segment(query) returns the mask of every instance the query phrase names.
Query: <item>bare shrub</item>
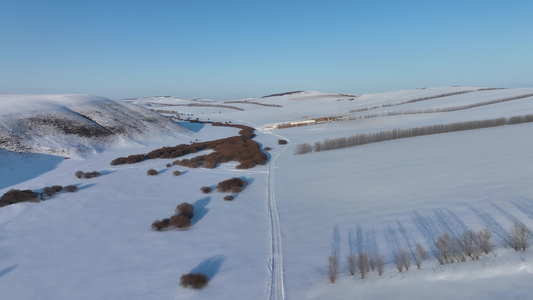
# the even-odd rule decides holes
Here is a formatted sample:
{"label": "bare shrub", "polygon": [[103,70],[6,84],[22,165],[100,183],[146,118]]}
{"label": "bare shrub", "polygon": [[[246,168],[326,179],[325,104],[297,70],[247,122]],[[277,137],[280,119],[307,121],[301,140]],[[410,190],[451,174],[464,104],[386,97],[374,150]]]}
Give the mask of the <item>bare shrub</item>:
{"label": "bare shrub", "polygon": [[478,238],[480,249],[486,253],[484,254],[488,254],[493,251],[494,247],[494,245],[491,240],[492,238],[492,233],[489,228],[484,228],[478,232]]}
{"label": "bare shrub", "polygon": [[411,263],[411,254],[407,249],[403,249],[401,252],[402,257],[403,265],[406,271],[408,271],[410,267]]}
{"label": "bare shrub", "polygon": [[166,218],[162,220],[157,220],[152,223],[151,227],[155,230],[160,231],[168,227],[170,223],[170,219],[168,218]]}
{"label": "bare shrub", "polygon": [[230,195],[226,196],[223,198],[225,201],[230,201],[234,200],[234,196]]}
{"label": "bare shrub", "polygon": [[361,278],[365,278],[366,274],[368,271],[369,266],[367,265],[369,264],[368,260],[368,256],[366,252],[360,252],[358,256],[357,262],[359,271],[361,276]]}
{"label": "bare shrub", "polygon": [[278,142],[279,145],[285,145],[289,142],[288,141],[283,139],[279,139]]}
{"label": "bare shrub", "polygon": [[453,246],[452,237],[446,232],[445,232],[438,238],[436,243],[437,253],[437,258],[440,264],[453,263],[452,250],[452,244]]}
{"label": "bare shrub", "polygon": [[189,227],[191,222],[189,218],[185,216],[181,215],[175,215],[170,218],[170,222],[169,222],[171,226],[174,226],[181,229]]}
{"label": "bare shrub", "polygon": [[427,251],[425,250],[421,244],[417,244],[415,248],[415,263],[418,269],[420,269],[423,261],[429,258],[429,255]]}
{"label": "bare shrub", "polygon": [[167,163],[166,166],[168,168],[169,168],[173,165],[171,163]]}
{"label": "bare shrub", "polygon": [[270,147],[265,147],[263,148],[265,151],[269,151],[273,149]]}
{"label": "bare shrub", "polygon": [[192,204],[185,202],[183,202],[176,207],[175,212],[177,215],[181,215],[186,217],[190,219],[194,216],[194,207]]}
{"label": "bare shrub", "polygon": [[346,268],[348,272],[349,272],[351,276],[355,276],[354,275],[357,269],[357,261],[356,254],[354,253],[350,253],[347,257],[347,266]]}
{"label": "bare shrub", "polygon": [[201,189],[202,192],[206,194],[211,192],[212,191],[211,187],[205,186],[204,185]]}
{"label": "bare shrub", "polygon": [[147,172],[147,175],[151,175],[151,176],[155,175],[159,175],[158,174],[157,170],[153,169],[149,169]]}
{"label": "bare shrub", "polygon": [[402,249],[402,250],[394,255],[394,262],[398,271],[402,272],[405,267],[406,272],[407,271],[408,271],[411,264],[411,255],[409,251],[405,249]]}
{"label": "bare shrub", "polygon": [[509,235],[509,242],[511,247],[517,251],[524,251],[527,249],[530,236],[529,231],[525,225],[517,222],[514,222],[512,226],[511,227]]}
{"label": "bare shrub", "polygon": [[470,257],[471,260],[479,260],[480,257],[483,252],[483,251],[480,246],[479,235],[478,233],[473,230],[468,230],[462,235],[461,240],[463,246],[464,252],[466,256]]}
{"label": "bare shrub", "polygon": [[68,192],[75,192],[79,189],[75,186],[73,185],[68,185],[63,188]]}
{"label": "bare shrub", "polygon": [[38,196],[38,194],[30,190],[25,190],[11,189],[3,195],[0,199],[0,207],[3,206],[20,202],[27,201],[33,202],[37,202],[39,201]]}
{"label": "bare shrub", "polygon": [[234,178],[219,182],[217,186],[217,190],[221,192],[226,192],[230,191],[235,193],[238,192],[242,191],[242,190],[246,184],[246,182],[240,178],[238,178],[234,177]]}
{"label": "bare shrub", "polygon": [[78,178],[82,178],[84,174],[84,172],[80,170],[75,172],[75,176]]}
{"label": "bare shrub", "polygon": [[333,255],[329,255],[328,258],[328,277],[331,283],[335,283],[336,279],[337,279],[337,275],[339,271],[339,263],[337,258]]}
{"label": "bare shrub", "polygon": [[309,153],[313,151],[313,148],[311,144],[307,143],[303,143],[301,144],[297,144],[294,149],[294,154],[298,155],[299,154],[304,154]]}
{"label": "bare shrub", "polygon": [[83,178],[87,178],[86,179],[97,177],[101,175],[98,171],[93,171],[91,172],[87,172],[83,173]]}
{"label": "bare shrub", "polygon": [[176,176],[180,176],[182,173],[179,171],[177,170],[173,172],[173,175]]}
{"label": "bare shrub", "polygon": [[181,286],[186,288],[201,289],[205,287],[208,283],[208,278],[205,274],[201,273],[191,273],[187,274],[183,274],[180,279],[180,284]]}
{"label": "bare shrub", "polygon": [[56,192],[52,190],[53,189],[49,187],[45,187],[43,190],[43,194],[44,193],[48,196],[50,197],[51,196]]}
{"label": "bare shrub", "polygon": [[370,269],[372,272],[375,271],[378,265],[379,255],[376,253],[371,253],[367,256],[369,257],[368,260]]}
{"label": "bare shrub", "polygon": [[63,188],[61,185],[54,185],[50,188],[55,192],[56,192],[56,193],[61,191]]}

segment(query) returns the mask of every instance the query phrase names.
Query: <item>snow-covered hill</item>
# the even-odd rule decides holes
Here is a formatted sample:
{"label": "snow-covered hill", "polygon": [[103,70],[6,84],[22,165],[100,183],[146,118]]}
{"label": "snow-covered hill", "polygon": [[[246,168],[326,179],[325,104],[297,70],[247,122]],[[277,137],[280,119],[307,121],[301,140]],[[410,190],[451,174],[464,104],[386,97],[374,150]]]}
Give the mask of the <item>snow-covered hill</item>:
{"label": "snow-covered hill", "polygon": [[[74,184],[80,189],[75,193],[61,192],[39,203],[19,203],[0,208],[0,299],[352,299],[530,299],[533,276],[533,250],[515,251],[506,244],[507,232],[515,221],[533,229],[533,123],[528,123],[415,137],[336,150],[294,155],[295,145],[363,133],[533,114],[533,89],[487,89],[483,87],[440,87],[374,94],[348,95],[304,91],[236,101],[188,100],[171,97],[152,97],[127,100],[130,104],[116,108],[159,110],[190,130],[187,135],[174,135],[153,131],[151,142],[126,144],[66,160],[52,155],[23,154],[0,150],[0,195],[11,189],[29,189],[39,192],[46,186]],[[257,136],[253,139],[265,147],[270,147],[268,164],[245,170],[236,169],[237,162],[222,163],[214,169],[179,167],[171,164],[174,159],[149,159],[133,165],[110,166],[110,161],[116,157],[149,152],[158,147],[225,138],[238,134],[238,129],[186,122],[197,118],[201,121],[226,122],[255,126]],[[458,238],[468,229],[479,230],[486,227],[492,231],[495,250],[479,259],[440,265],[435,256],[435,241],[443,232]],[[382,253],[385,264],[384,273],[371,272],[363,279],[346,272],[346,257],[353,250]],[[193,203],[195,212],[190,229],[155,231],[149,227],[153,221],[170,216],[181,202]],[[394,255],[404,248],[412,254],[418,242],[431,254],[418,270],[414,265],[407,271],[397,272]],[[249,185],[231,201],[224,201],[225,192],[203,193],[200,189],[237,176]],[[192,290],[178,286],[181,274],[198,271],[206,273],[211,280],[204,290]],[[340,267],[336,284],[329,283],[326,265],[330,254],[339,254]],[[15,108],[12,100],[1,115],[23,114],[36,115],[30,108]],[[102,172],[102,176],[90,179],[76,178],[74,174],[77,170]],[[54,114],[64,110],[55,98]],[[158,176],[146,176],[147,169],[157,169]],[[201,155],[202,150],[184,158]],[[280,139],[288,141],[287,145],[278,144]],[[279,125],[295,123],[283,129]]]}
{"label": "snow-covered hill", "polygon": [[85,95],[14,95],[2,94],[0,98],[0,147],[14,151],[19,151],[58,154],[68,156],[81,152],[101,150],[105,147],[133,140],[147,140],[164,135],[178,135],[188,133],[187,129],[152,111],[138,106],[114,101],[100,97]]}

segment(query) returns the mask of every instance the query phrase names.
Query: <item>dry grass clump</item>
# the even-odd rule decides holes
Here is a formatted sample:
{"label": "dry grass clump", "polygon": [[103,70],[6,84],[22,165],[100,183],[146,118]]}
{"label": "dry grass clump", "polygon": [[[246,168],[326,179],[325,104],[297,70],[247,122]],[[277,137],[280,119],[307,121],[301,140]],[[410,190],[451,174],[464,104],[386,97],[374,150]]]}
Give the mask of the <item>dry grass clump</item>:
{"label": "dry grass clump", "polygon": [[147,169],[147,175],[152,175],[150,176],[158,175],[158,174],[157,170],[153,169],[149,169],[148,171]]}
{"label": "dry grass clump", "polygon": [[211,187],[205,186],[204,185],[201,189],[202,192],[206,194],[211,192],[212,191]]}
{"label": "dry grass clump", "polygon": [[217,190],[221,192],[229,192],[238,193],[242,191],[242,190],[246,185],[247,184],[243,179],[234,177],[234,178],[219,182],[217,186]]}
{"label": "dry grass clump", "polygon": [[208,278],[205,274],[201,273],[190,273],[188,274],[183,274],[180,279],[180,285],[186,288],[201,289],[205,287],[208,283]]}
{"label": "dry grass clump", "polygon": [[30,190],[25,190],[11,189],[3,195],[0,199],[0,207],[20,202],[28,201],[33,202],[37,202],[39,201],[38,196],[38,194]]}
{"label": "dry grass clump", "polygon": [[289,142],[288,141],[283,139],[279,139],[278,142],[279,145],[285,145]]}
{"label": "dry grass clump", "polygon": [[223,198],[225,201],[233,201],[234,200],[234,196],[230,195],[226,196]]}
{"label": "dry grass clump", "polygon": [[182,173],[179,171],[177,170],[173,172],[173,175],[176,176],[180,176]]}

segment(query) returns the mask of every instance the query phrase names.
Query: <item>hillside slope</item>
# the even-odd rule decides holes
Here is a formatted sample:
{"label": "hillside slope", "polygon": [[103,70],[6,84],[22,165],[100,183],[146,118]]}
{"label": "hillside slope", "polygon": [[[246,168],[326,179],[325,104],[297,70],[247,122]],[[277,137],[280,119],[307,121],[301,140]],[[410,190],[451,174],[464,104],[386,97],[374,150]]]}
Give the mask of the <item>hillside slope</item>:
{"label": "hillside slope", "polygon": [[69,156],[79,152],[100,150],[104,147],[130,140],[144,140],[159,136],[166,135],[186,134],[188,130],[172,121],[150,110],[137,106],[125,103],[121,103],[105,98],[87,95],[0,95],[0,147],[15,151],[56,154]]}

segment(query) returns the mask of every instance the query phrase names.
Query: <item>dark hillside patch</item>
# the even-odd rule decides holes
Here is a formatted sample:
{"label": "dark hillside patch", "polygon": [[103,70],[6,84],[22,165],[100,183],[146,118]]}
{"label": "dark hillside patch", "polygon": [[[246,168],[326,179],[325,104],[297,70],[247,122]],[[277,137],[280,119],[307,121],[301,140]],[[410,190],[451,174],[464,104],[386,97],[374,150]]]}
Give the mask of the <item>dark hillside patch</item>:
{"label": "dark hillside patch", "polygon": [[286,92],[282,93],[272,94],[261,97],[262,98],[266,98],[270,97],[281,96],[295,94],[303,92],[304,91],[293,91],[289,92]]}

